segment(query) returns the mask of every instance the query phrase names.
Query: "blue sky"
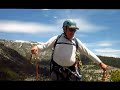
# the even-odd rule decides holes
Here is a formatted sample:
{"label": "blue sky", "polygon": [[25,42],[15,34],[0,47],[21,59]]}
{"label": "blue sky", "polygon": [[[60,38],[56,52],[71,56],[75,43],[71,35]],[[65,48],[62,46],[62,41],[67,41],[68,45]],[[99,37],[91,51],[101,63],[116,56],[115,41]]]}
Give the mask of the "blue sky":
{"label": "blue sky", "polygon": [[77,26],[78,26],[80,30],[75,33],[75,36],[79,39],[92,51],[97,55],[109,56],[116,57],[120,57],[120,45],[119,47],[120,41],[120,29],[119,31],[120,25],[120,10],[118,9],[0,9],[0,39],[15,40],[33,41],[40,42],[45,42],[55,35],[61,34],[63,30],[62,29],[62,24],[64,20],[68,19],[72,19],[77,22]]}

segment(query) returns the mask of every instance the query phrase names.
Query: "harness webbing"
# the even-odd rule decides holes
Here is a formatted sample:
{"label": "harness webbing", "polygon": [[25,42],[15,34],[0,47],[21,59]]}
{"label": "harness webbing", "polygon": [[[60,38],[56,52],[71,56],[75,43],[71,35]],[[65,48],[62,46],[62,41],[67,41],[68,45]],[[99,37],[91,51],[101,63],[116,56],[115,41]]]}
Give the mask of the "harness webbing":
{"label": "harness webbing", "polygon": [[69,43],[65,43],[61,42],[56,44],[65,44],[72,45],[76,46],[76,45],[72,43],[73,44]]}
{"label": "harness webbing", "polygon": [[[70,45],[73,45],[76,46],[76,51],[78,49],[78,42],[76,38],[74,38],[75,44],[74,43],[72,44],[70,43],[59,42],[59,43],[57,43],[58,39],[62,36],[62,34],[57,37],[56,41],[55,41],[54,48],[53,48],[54,51],[56,44],[70,44]],[[77,44],[75,45],[75,44]]]}

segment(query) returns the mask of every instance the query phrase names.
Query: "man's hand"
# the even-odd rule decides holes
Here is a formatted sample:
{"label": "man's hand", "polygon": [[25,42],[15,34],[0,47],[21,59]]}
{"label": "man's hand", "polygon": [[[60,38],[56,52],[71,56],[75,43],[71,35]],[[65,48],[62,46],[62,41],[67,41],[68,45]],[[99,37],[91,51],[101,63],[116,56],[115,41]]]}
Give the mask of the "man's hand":
{"label": "man's hand", "polygon": [[109,75],[108,70],[108,66],[106,64],[102,63],[99,64],[100,66],[103,70],[102,82],[103,81],[105,81],[108,77]]}
{"label": "man's hand", "polygon": [[31,50],[31,53],[34,54],[38,54],[38,47],[37,46],[33,46]]}
{"label": "man's hand", "polygon": [[100,66],[104,71],[108,70],[108,66],[106,64],[102,63],[99,64]]}

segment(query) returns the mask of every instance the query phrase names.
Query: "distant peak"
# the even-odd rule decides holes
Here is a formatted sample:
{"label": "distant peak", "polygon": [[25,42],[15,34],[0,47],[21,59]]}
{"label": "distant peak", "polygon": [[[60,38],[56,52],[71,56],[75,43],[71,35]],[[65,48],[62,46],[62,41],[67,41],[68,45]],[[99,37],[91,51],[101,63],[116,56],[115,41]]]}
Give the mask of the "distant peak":
{"label": "distant peak", "polygon": [[15,42],[27,43],[25,42],[30,43],[30,41],[18,40],[14,40],[14,42]]}

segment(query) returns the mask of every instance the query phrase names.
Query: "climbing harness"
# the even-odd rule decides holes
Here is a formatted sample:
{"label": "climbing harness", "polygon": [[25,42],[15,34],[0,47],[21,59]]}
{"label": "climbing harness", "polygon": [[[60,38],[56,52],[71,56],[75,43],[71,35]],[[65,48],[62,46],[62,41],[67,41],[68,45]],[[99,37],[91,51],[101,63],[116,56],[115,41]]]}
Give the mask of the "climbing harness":
{"label": "climbing harness", "polygon": [[[52,70],[51,70],[51,73],[54,72],[56,75],[57,80],[59,80],[59,81],[62,80],[62,81],[73,81],[76,80],[76,81],[81,81],[82,80],[82,75],[80,75],[79,71],[78,71],[78,67],[76,67],[76,64],[73,65],[68,67],[64,67],[59,65],[55,62],[53,60],[51,64],[52,64]],[[73,80],[74,79],[74,80]]]}

